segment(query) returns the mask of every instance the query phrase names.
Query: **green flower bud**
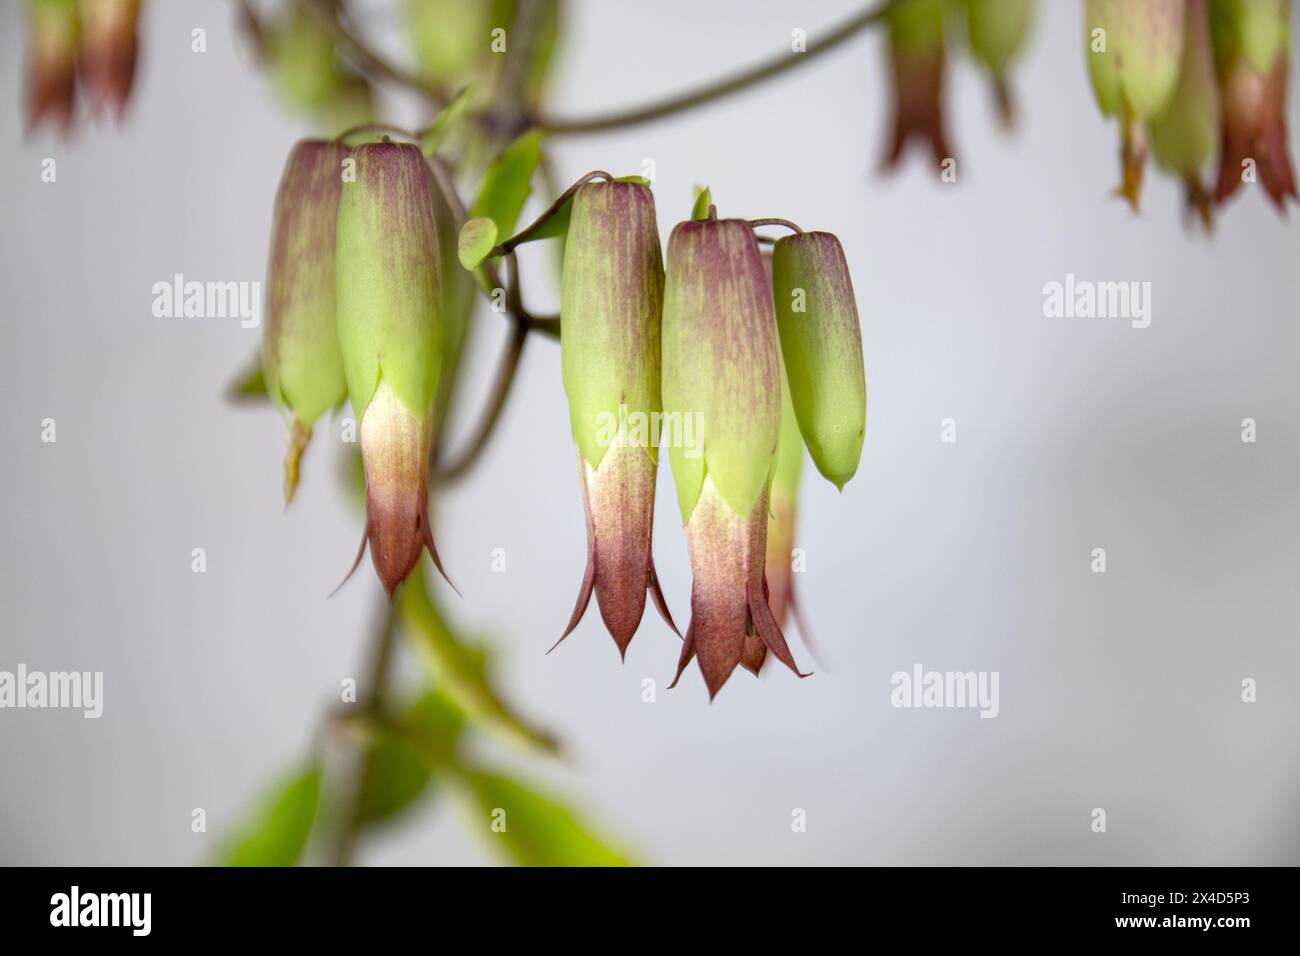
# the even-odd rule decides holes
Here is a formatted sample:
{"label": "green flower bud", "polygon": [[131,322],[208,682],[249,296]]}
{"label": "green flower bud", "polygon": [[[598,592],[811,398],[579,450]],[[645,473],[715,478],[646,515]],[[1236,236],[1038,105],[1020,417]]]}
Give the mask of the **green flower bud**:
{"label": "green flower bud", "polygon": [[291,151],[276,195],[267,286],[268,320],[264,328],[263,373],[269,395],[292,415],[288,451],[285,462],[285,500],[291,501],[297,484],[299,461],[316,420],[326,411],[341,404],[347,393],[338,341],[335,302],[335,238],[341,189],[342,160],[348,156],[348,147],[329,141],[300,141]]}
{"label": "green flower bud", "polygon": [[1288,197],[1295,198],[1297,194],[1287,135],[1287,93],[1290,53],[1290,9],[1284,0],[1212,0],[1210,7],[1211,32],[1222,107],[1220,166],[1214,199],[1222,204],[1243,182],[1243,170],[1249,159],[1256,165],[1260,182],[1278,209],[1284,211]]}
{"label": "green flower bud", "polygon": [[487,50],[490,42],[488,16],[490,5],[482,0],[407,0],[405,5],[408,30],[422,76],[436,83],[459,83],[466,79]]}
{"label": "green flower bud", "polygon": [[893,86],[894,115],[892,141],[883,165],[891,168],[897,165],[909,141],[914,138],[929,145],[935,162],[941,163],[953,155],[946,141],[942,103],[945,62],[944,41],[944,19],[947,0],[898,0],[890,6],[886,21],[889,33],[890,73]]}
{"label": "green flower bud", "polygon": [[34,129],[47,117],[59,124],[66,134],[71,128],[74,117],[78,36],[76,0],[28,0],[29,17],[27,98],[28,130]]}
{"label": "green flower bud", "polygon": [[81,22],[81,75],[93,109],[97,112],[109,106],[120,118],[132,89],[137,57],[137,28],[141,6],[140,0],[80,0],[79,11]]}
{"label": "green flower bud", "polygon": [[270,53],[272,81],[284,101],[293,108],[311,110],[326,107],[336,94],[344,77],[336,52],[334,39],[315,18],[296,7],[270,35]]}
{"label": "green flower bud", "polygon": [[363,548],[368,540],[373,561],[390,597],[416,564],[425,545],[441,571],[428,522],[426,490],[434,412],[442,358],[440,255],[431,170],[417,146],[384,142],[357,146],[350,153],[355,162],[355,181],[345,181],[338,216],[336,283],[339,339],[350,400],[358,420],[367,488],[367,522]]}
{"label": "green flower bud", "polygon": [[1085,7],[1085,40],[1091,81],[1099,103],[1106,114],[1119,116],[1121,124],[1123,181],[1119,191],[1136,210],[1138,206],[1147,153],[1146,122],[1165,108],[1175,91],[1182,59],[1186,0],[1087,0]]}
{"label": "green flower bud", "polygon": [[1024,46],[1033,12],[1033,0],[966,0],[967,25],[970,46],[975,58],[991,73],[1000,117],[1005,124],[1011,124],[1014,114],[1014,108],[1005,75],[1011,62]]}
{"label": "green flower bud", "polygon": [[623,655],[639,625],[649,588],[663,617],[672,625],[654,572],[651,545],[660,417],[660,326],[664,278],[653,196],[647,185],[629,182],[588,182],[573,197],[563,261],[561,312],[561,362],[572,431],[578,451],[588,531],[587,569],[566,637],[583,615],[594,589],[605,625]]}
{"label": "green flower bud", "polygon": [[373,122],[375,118],[373,90],[369,81],[359,74],[344,73],[341,81],[320,112],[320,118],[323,126],[332,130],[336,136]]}
{"label": "green flower bud", "polygon": [[864,439],[866,415],[866,386],[859,320],[848,266],[838,239],[828,232],[808,232],[778,239],[773,253],[773,283],[782,352],[789,381],[793,407],[813,461],[821,473],[841,489],[857,470]]}
{"label": "green flower bud", "polygon": [[1219,105],[1207,10],[1207,0],[1187,0],[1184,49],[1177,87],[1166,109],[1151,120],[1150,127],[1152,149],[1157,163],[1180,177],[1185,185],[1187,208],[1199,214],[1207,230],[1212,226],[1212,198],[1202,182],[1201,173],[1214,151],[1219,131]]}
{"label": "green flower bud", "polygon": [[711,697],[715,695],[741,660],[747,634],[756,633],[777,657],[798,673],[791,654],[768,606],[763,578],[767,524],[768,482],[774,466],[780,427],[780,371],[772,294],[752,228],[744,220],[710,220],[681,222],[671,234],[668,250],[663,319],[663,404],[668,421],[699,420],[702,441],[689,446],[673,442],[669,452],[693,570],[692,617],[678,665],[677,679],[696,654]]}

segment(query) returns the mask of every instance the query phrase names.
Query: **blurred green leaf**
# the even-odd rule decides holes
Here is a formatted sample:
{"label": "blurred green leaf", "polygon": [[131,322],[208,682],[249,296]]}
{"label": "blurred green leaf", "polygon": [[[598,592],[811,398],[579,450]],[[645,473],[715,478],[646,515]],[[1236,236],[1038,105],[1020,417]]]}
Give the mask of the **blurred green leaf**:
{"label": "blurred green leaf", "polygon": [[707,187],[697,187],[696,196],[691,216],[692,220],[707,220],[709,215],[709,208],[712,203],[711,190]]}
{"label": "blurred green leaf", "polygon": [[496,244],[498,233],[497,225],[491,218],[481,217],[468,220],[461,228],[458,238],[458,257],[462,266],[468,270],[475,270],[489,254]]}
{"label": "blurred green leaf", "polygon": [[227,866],[292,866],[298,863],[305,848],[314,822],[320,795],[321,772],[313,763],[306,771],[295,774],[279,784],[244,830],[231,841],[222,855],[221,864]]}
{"label": "blurred green leaf", "polygon": [[541,159],[541,133],[531,129],[508,145],[488,168],[470,214],[472,218],[490,218],[497,226],[497,235],[509,237],[512,233],[525,204],[531,193],[532,180]]}
{"label": "blurred green leaf", "polygon": [[448,133],[463,115],[472,101],[472,87],[466,86],[459,90],[450,102],[440,110],[431,126],[421,139],[422,152],[427,156],[433,156],[444,141]]}
{"label": "blurred green leaf", "polygon": [[383,727],[377,727],[367,754],[358,805],[358,825],[371,825],[388,821],[409,809],[425,796],[435,782],[438,769],[456,766],[457,744],[464,726],[464,716],[440,691],[431,690],[424,693],[404,714]]}
{"label": "blurred green leaf", "polygon": [[395,734],[379,734],[366,753],[357,808],[357,826],[364,826],[385,822],[400,814],[425,795],[434,777],[433,768],[421,749],[414,744]]}
{"label": "blurred green leaf", "polygon": [[225,396],[228,401],[239,404],[246,403],[258,404],[269,399],[260,353],[255,356],[248,364],[235,375],[225,388]]}
{"label": "blurred green leaf", "polygon": [[569,808],[505,776],[477,771],[468,771],[461,775],[473,796],[489,839],[498,842],[498,849],[516,863],[527,866],[628,866],[631,860],[591,833]]}
{"label": "blurred green leaf", "polygon": [[434,604],[429,593],[423,565],[407,579],[399,593],[398,602],[405,630],[415,642],[433,683],[470,719],[513,740],[555,752],[558,746],[552,737],[523,720],[499,696],[489,679],[487,655],[483,648],[460,642]]}
{"label": "blurred green leaf", "polygon": [[457,763],[456,749],[465,726],[465,714],[440,690],[429,690],[415,703],[400,724],[399,730],[418,746],[436,765],[453,765]]}

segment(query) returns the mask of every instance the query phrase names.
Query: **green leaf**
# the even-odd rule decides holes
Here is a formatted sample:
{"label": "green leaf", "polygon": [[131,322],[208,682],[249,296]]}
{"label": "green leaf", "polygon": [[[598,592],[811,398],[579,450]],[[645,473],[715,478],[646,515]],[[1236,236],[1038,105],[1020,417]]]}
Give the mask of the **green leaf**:
{"label": "green leaf", "polygon": [[[573,197],[569,196],[552,214],[547,220],[528,236],[525,241],[516,244],[520,245],[534,241],[552,238],[563,238],[567,235],[571,214]],[[629,176],[616,177],[614,181],[622,183],[634,183],[649,186],[650,181],[638,175]]]}
{"label": "green leaf", "polygon": [[222,855],[221,864],[228,866],[292,866],[297,864],[304,850],[314,822],[319,801],[321,777],[320,769],[313,763],[306,771],[295,774],[282,782],[264,802],[260,810],[242,832],[230,842]]}
{"label": "green leaf", "polygon": [[707,187],[697,187],[696,197],[692,211],[691,218],[698,221],[709,219],[709,208],[712,203],[711,190]]}
{"label": "green leaf", "polygon": [[395,734],[383,734],[378,736],[366,753],[357,808],[357,822],[359,826],[372,825],[390,820],[418,801],[426,792],[434,777],[433,768],[422,750],[418,746]]}
{"label": "green leaf", "polygon": [[472,86],[465,86],[458,91],[449,103],[440,110],[433,123],[421,139],[421,150],[427,156],[433,156],[449,132],[464,114],[472,99]]}
{"label": "green leaf", "polygon": [[246,403],[260,403],[270,398],[267,388],[260,355],[256,355],[228,384],[225,390],[225,396],[228,401],[239,404]]}
{"label": "green leaf", "polygon": [[569,808],[505,776],[470,770],[461,777],[469,787],[489,840],[495,841],[499,850],[515,863],[527,866],[628,866],[631,862],[626,856],[591,833]]}
{"label": "green leaf", "polygon": [[497,234],[503,236],[511,235],[531,191],[532,180],[541,159],[541,133],[533,130],[522,135],[507,146],[489,167],[470,213],[473,218],[488,217],[496,223]]}
{"label": "green leaf", "polygon": [[468,220],[461,229],[458,238],[458,256],[462,266],[468,270],[473,271],[481,264],[495,246],[498,234],[497,224],[490,218],[482,217]]}
{"label": "green leaf", "polygon": [[553,752],[558,748],[554,738],[525,721],[506,704],[490,682],[487,657],[483,648],[460,642],[431,600],[423,565],[406,580],[399,594],[398,601],[406,631],[413,639],[430,675],[431,682],[442,690],[450,701],[472,720],[508,739]]}

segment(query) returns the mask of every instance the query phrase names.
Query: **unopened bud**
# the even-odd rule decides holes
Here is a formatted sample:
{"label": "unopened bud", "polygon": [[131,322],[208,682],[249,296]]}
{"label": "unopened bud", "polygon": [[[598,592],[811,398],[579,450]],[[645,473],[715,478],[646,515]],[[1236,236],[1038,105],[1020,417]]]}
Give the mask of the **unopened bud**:
{"label": "unopened bud", "polygon": [[92,108],[97,112],[106,107],[111,108],[120,118],[131,91],[136,70],[137,52],[137,30],[142,0],[80,0],[79,7],[81,22],[81,70]]}
{"label": "unopened bud", "polygon": [[347,393],[338,340],[335,291],[336,274],[335,249],[341,182],[341,164],[350,152],[345,145],[329,141],[301,141],[290,152],[276,197],[268,275],[268,314],[263,347],[263,371],[269,395],[291,414],[289,450],[285,462],[285,499],[291,501],[297,484],[299,460],[319,415],[341,404]]}
{"label": "unopened bud", "polygon": [[47,117],[56,122],[67,132],[71,127],[74,116],[78,35],[76,0],[28,0],[29,24],[27,79],[28,129],[33,129]]}
{"label": "unopened bud", "polygon": [[859,320],[850,274],[840,243],[834,235],[824,232],[805,232],[777,240],[773,255],[773,282],[782,354],[789,382],[791,401],[805,441],[819,471],[840,489],[857,471],[864,440],[866,415],[866,386]]}

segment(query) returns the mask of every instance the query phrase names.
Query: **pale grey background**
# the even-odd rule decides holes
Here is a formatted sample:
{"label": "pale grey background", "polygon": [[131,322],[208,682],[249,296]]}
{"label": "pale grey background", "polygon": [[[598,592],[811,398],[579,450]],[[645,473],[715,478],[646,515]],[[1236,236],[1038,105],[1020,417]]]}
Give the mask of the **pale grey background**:
{"label": "pale grey background", "polygon": [[[943,186],[917,161],[892,178],[875,174],[887,112],[879,37],[862,38],[781,81],[675,120],[555,147],[564,179],[597,167],[632,173],[653,157],[662,231],[688,212],[693,183],[711,183],[723,214],[778,215],[840,234],[857,282],[871,399],[864,464],[843,495],[821,480],[807,480],[799,540],[809,556],[799,587],[830,665],[805,682],[773,669],[759,682],[739,672],[711,707],[696,672],[667,693],[678,640],[649,616],[623,665],[594,613],[555,655],[542,656],[567,619],[584,564],[582,513],[554,344],[535,343],[490,454],[446,504],[439,543],[465,597],[456,609],[474,631],[494,636],[510,697],[569,741],[574,768],[528,760],[528,769],[651,863],[1296,863],[1300,848],[1294,814],[1300,786],[1296,568],[1300,568],[1300,235],[1247,189],[1210,243],[1180,230],[1177,186],[1153,176],[1140,219],[1106,196],[1116,180],[1116,133],[1099,115],[1086,82],[1078,5],[1043,2],[1031,52],[1016,75],[1025,122],[1013,137],[997,132],[983,79],[964,63],[955,70],[950,103],[961,183]],[[232,411],[218,395],[258,342],[234,320],[153,319],[150,286],[179,272],[200,281],[262,278],[272,197],[285,153],[306,128],[274,103],[224,3],[150,3],[139,89],[123,129],[87,128],[71,142],[21,135],[19,5],[0,13],[3,347],[0,668],[104,670],[106,714],[96,722],[67,711],[0,711],[0,861],[7,863],[200,863],[276,772],[303,755],[342,678],[362,670],[364,623],[379,586],[368,568],[333,601],[323,599],[352,558],[360,524],[339,493],[324,444],[310,452],[300,501],[284,515],[279,497],[282,426],[275,414]],[[553,102],[572,113],[643,100],[787,47],[793,26],[815,32],[856,9],[856,3],[708,2],[576,3]],[[891,709],[889,676],[912,666],[1001,672],[1001,715]],[[1041,287],[1065,276],[1154,283],[1153,325],[1044,319]],[[366,863],[459,863],[495,860],[486,841],[445,806],[363,847]],[[690,578],[673,495],[660,495],[656,555],[672,608],[686,618]],[[505,323],[485,313],[473,357],[479,376],[492,367]],[[58,158],[58,184],[39,183],[42,157]],[[1107,808],[1109,833],[1090,833],[1090,808]],[[1258,679],[1259,703],[1239,702],[1241,678]],[[208,53],[190,53],[191,27],[208,29]],[[1090,573],[1090,550],[1107,548],[1109,573]],[[958,420],[958,444],[939,443],[942,418]],[[207,809],[209,833],[190,833],[191,808]],[[208,573],[190,573],[190,550],[207,548]],[[658,703],[640,702],[642,678],[660,681]],[[508,574],[490,573],[491,549],[507,549]],[[1258,444],[1240,442],[1240,421],[1258,419]],[[544,277],[528,293],[541,308],[554,300]],[[39,442],[44,417],[57,418],[58,444]],[[395,5],[383,2],[368,23],[382,32]],[[790,832],[794,807],[807,810],[807,833]],[[404,100],[395,115],[420,121]]]}

